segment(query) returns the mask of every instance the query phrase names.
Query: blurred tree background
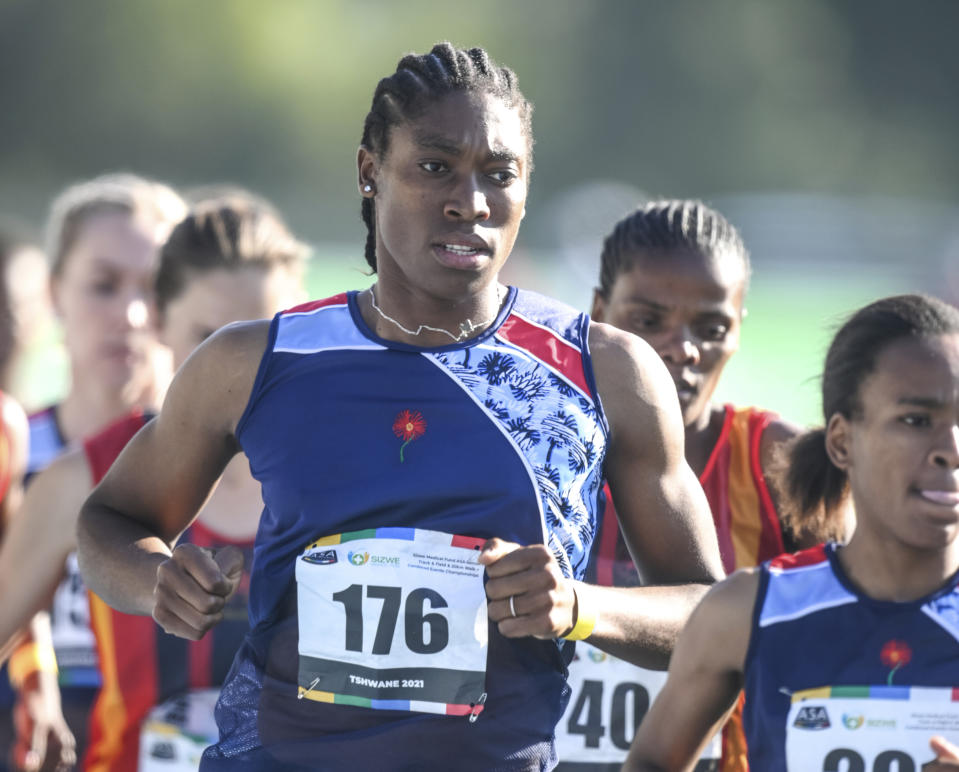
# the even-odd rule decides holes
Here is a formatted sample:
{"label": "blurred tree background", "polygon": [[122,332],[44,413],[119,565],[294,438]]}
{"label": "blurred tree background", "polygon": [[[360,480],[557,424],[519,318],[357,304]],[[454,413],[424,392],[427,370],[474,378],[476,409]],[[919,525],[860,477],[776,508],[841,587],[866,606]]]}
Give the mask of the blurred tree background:
{"label": "blurred tree background", "polygon": [[[377,79],[391,72],[402,54],[447,38],[460,46],[480,45],[519,74],[522,88],[535,105],[536,167],[526,221],[510,278],[586,307],[602,234],[644,196],[695,196],[715,204],[742,228],[756,267],[752,306],[741,353],[722,389],[739,402],[759,401],[805,420],[815,419],[816,376],[833,317],[882,292],[928,289],[959,300],[959,157],[954,148],[959,131],[959,62],[954,43],[959,7],[953,0],[859,0],[782,3],[748,0],[705,3],[688,0],[490,0],[486,2],[379,2],[372,0],[154,0],[0,0],[0,213],[40,226],[52,195],[65,184],[106,171],[129,169],[183,186],[236,182],[273,199],[300,235],[315,245],[313,284],[317,292],[365,283],[354,159],[361,128]],[[770,372],[789,382],[767,384]]]}

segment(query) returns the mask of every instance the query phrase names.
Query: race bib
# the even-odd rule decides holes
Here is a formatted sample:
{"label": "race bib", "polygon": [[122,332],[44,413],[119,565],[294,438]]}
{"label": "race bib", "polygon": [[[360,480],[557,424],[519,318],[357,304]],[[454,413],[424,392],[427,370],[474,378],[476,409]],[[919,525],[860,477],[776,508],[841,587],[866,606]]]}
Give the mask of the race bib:
{"label": "race bib", "polygon": [[152,709],[141,729],[138,772],[197,772],[204,749],[218,740],[218,732],[214,717],[214,709],[219,693],[215,688],[192,691],[175,697]]}
{"label": "race bib", "polygon": [[476,561],[484,540],[413,528],[381,528],[326,536],[309,545],[296,561],[299,631],[299,698],[371,708],[457,715],[478,714],[484,701],[488,630],[486,597],[483,583],[484,567]]}
{"label": "race bib", "polygon": [[51,607],[50,615],[52,640],[57,659],[60,686],[98,687],[101,683],[95,639],[91,629],[89,601],[86,588],[81,577],[76,552],[71,552],[64,566],[65,577],[56,589]]}
{"label": "race bib", "polygon": [[[628,663],[584,642],[577,642],[575,658],[569,667],[568,682],[572,691],[571,698],[564,715],[556,729],[556,746],[561,770],[564,763],[577,763],[576,770],[584,769],[585,764],[607,765],[622,764],[625,760],[639,724],[666,680],[667,672],[646,670]],[[703,761],[717,760],[721,752],[721,741],[717,735],[701,756]],[[711,768],[707,765],[698,765],[697,770]]]}
{"label": "race bib", "polygon": [[959,689],[888,686],[855,687],[845,686],[807,690],[795,693],[787,720],[786,755],[789,770],[819,772],[919,772],[923,764],[935,759],[928,742],[933,735],[941,735],[954,743],[959,743]]}

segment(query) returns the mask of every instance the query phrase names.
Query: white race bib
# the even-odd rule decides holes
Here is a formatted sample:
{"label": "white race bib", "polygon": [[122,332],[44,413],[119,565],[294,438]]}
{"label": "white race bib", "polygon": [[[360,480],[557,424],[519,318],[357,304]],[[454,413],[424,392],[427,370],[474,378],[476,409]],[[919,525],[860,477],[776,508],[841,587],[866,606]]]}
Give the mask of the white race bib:
{"label": "white race bib", "polygon": [[[565,713],[556,728],[556,748],[561,764],[567,762],[605,764],[624,762],[639,724],[666,680],[667,672],[647,670],[628,663],[584,642],[577,642],[575,660],[570,664],[568,680],[572,693]],[[721,740],[717,735],[700,757],[705,760],[718,759],[721,752]]]}
{"label": "white race bib", "polygon": [[941,735],[954,743],[959,743],[959,689],[887,686],[866,687],[827,687],[795,693],[787,720],[786,755],[789,769],[816,772],[919,772],[923,764],[935,759],[928,742],[933,735]]}
{"label": "white race bib", "polygon": [[86,588],[79,571],[77,554],[73,551],[67,558],[64,569],[66,575],[55,591],[50,614],[52,640],[60,672],[60,684],[66,686],[98,686],[100,682],[95,638],[91,629],[89,601]]}
{"label": "white race bib", "polygon": [[483,583],[484,567],[476,561],[484,540],[413,528],[381,528],[326,536],[309,545],[296,562],[299,635],[299,697],[318,701],[371,708],[462,715],[479,713],[484,702],[488,630],[486,597]]}
{"label": "white race bib", "polygon": [[219,693],[217,689],[195,690],[173,698],[152,709],[141,729],[138,772],[195,772],[199,769],[200,759],[205,748],[218,740],[218,732],[213,713]]}

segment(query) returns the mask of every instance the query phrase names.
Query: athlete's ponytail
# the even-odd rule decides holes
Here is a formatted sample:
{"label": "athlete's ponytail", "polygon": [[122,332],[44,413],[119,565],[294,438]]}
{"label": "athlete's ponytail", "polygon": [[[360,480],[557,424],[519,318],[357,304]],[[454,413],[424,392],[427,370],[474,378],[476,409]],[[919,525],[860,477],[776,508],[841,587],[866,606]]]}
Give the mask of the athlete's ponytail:
{"label": "athlete's ponytail", "polygon": [[780,463],[781,471],[777,481],[781,501],[780,508],[784,526],[797,539],[811,535],[822,541],[830,539],[843,540],[845,520],[837,514],[845,505],[848,479],[845,471],[835,466],[826,452],[825,429],[821,427],[805,432],[792,440],[782,449]]}
{"label": "athlete's ponytail", "polygon": [[[839,414],[849,420],[855,420],[862,415],[861,389],[866,378],[873,372],[880,354],[892,343],[904,337],[920,337],[959,333],[959,309],[932,297],[921,295],[903,295],[881,299],[857,311],[839,329],[828,350],[822,378],[823,416],[827,427],[833,415]],[[841,538],[846,529],[848,482],[846,473],[834,465],[827,454],[825,429],[815,429],[796,438],[785,448],[777,482],[781,497],[780,507],[786,524],[796,536],[812,533],[819,537]]]}

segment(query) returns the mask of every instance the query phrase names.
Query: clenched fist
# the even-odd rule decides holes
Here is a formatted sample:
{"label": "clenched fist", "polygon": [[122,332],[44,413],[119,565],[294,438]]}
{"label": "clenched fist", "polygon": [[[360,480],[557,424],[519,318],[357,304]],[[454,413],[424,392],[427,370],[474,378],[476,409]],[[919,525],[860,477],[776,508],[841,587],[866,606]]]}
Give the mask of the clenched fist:
{"label": "clenched fist", "polygon": [[223,618],[223,610],[227,602],[239,586],[243,568],[243,556],[241,551],[231,545],[215,551],[187,543],[176,546],[169,559],[158,565],[154,599],[153,619],[168,633],[192,640],[198,640]]}

